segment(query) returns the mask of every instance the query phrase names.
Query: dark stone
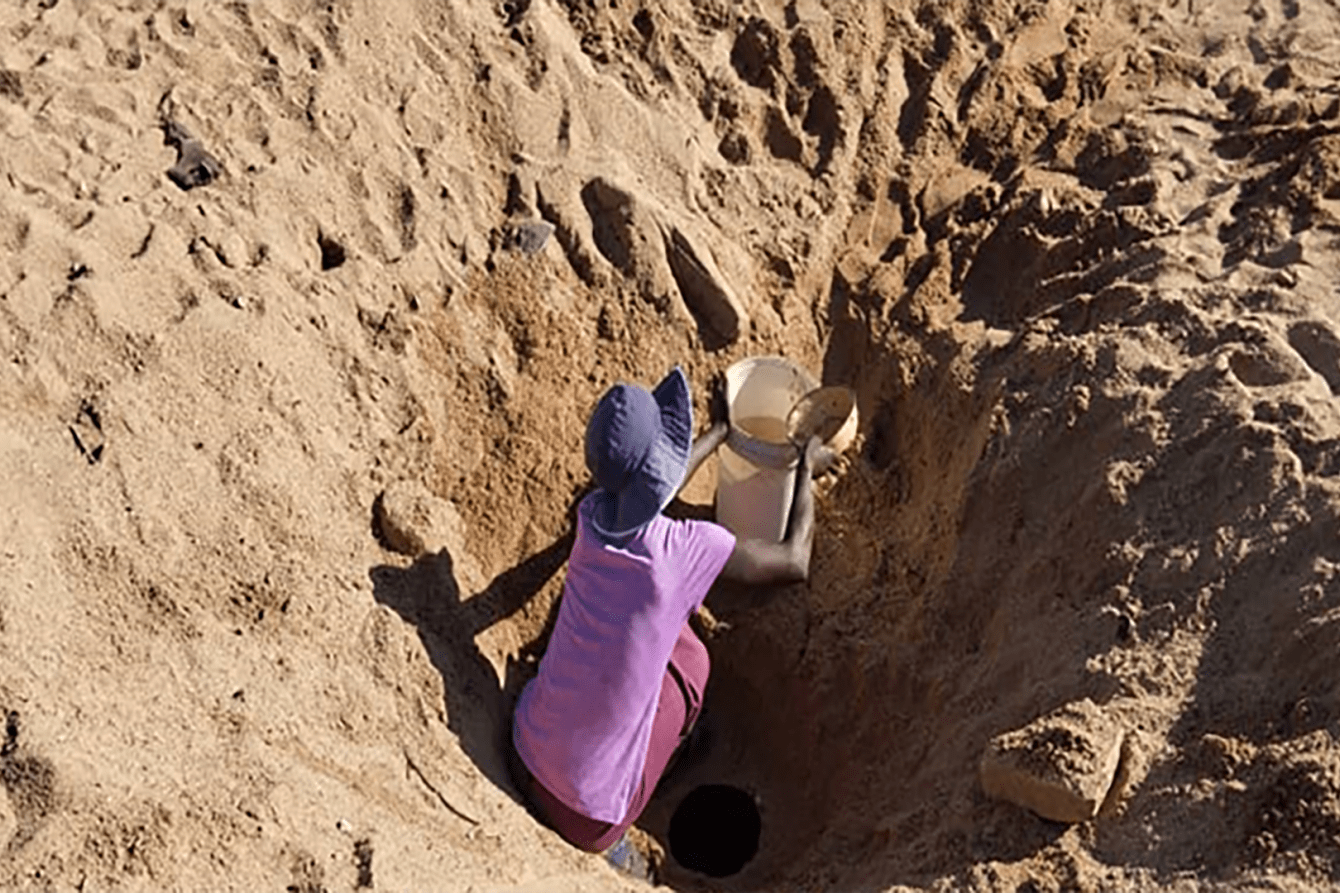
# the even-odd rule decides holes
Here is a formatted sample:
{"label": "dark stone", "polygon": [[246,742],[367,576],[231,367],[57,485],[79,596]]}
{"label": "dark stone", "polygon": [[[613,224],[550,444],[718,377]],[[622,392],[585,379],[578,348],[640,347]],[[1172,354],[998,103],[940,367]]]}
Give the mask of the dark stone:
{"label": "dark stone", "polygon": [[191,135],[184,126],[169,120],[164,123],[165,143],[178,149],[178,161],[168,170],[167,175],[182,191],[210,184],[222,174],[222,166],[214,156],[204,149],[203,145]]}
{"label": "dark stone", "polygon": [[546,245],[548,240],[555,230],[555,226],[547,221],[540,220],[511,225],[508,230],[506,241],[506,246],[528,256],[532,256],[540,252]]}

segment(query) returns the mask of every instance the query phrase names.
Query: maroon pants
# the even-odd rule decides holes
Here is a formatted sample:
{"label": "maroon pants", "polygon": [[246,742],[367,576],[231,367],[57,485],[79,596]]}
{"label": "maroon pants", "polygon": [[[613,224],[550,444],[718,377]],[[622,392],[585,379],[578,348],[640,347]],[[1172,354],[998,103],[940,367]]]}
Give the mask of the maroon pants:
{"label": "maroon pants", "polygon": [[625,817],[618,823],[603,822],[582,815],[566,805],[533,778],[514,754],[512,762],[518,785],[545,822],[573,845],[590,852],[601,852],[616,843],[645,808],[676,749],[692,728],[701,710],[703,694],[710,671],[710,661],[706,648],[686,622],[681,630],[662,681],[646,760],[638,789]]}

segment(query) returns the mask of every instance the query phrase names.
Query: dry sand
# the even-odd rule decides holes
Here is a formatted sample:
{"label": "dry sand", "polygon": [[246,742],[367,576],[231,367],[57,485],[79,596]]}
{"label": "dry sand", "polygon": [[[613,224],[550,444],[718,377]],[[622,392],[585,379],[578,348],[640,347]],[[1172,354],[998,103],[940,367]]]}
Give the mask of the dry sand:
{"label": "dry sand", "polygon": [[[1340,88],[1340,8],[1322,0],[939,0],[871,2],[300,0],[9,0],[0,7],[0,695],[0,890],[613,891],[629,884],[534,822],[514,798],[499,750],[511,698],[541,649],[570,539],[568,507],[585,484],[579,446],[585,412],[619,378],[648,382],[683,361],[704,412],[709,377],[742,356],[780,352],[859,392],[862,432],[847,467],[822,487],[812,580],[759,607],[715,612],[712,753],[685,778],[740,784],[759,795],[764,821],[760,854],[740,875],[714,885],[665,864],[661,880],[683,890],[1316,890],[1340,885],[1340,482]],[[1056,825],[983,793],[976,767],[989,740],[1086,697],[1123,726],[1118,784],[1094,820]],[[400,556],[373,519],[386,491],[424,525],[425,556]],[[204,183],[186,191],[169,177],[184,135],[197,139],[185,160]],[[662,842],[672,795],[649,809],[644,829]],[[710,468],[688,490],[689,503],[711,503]]]}

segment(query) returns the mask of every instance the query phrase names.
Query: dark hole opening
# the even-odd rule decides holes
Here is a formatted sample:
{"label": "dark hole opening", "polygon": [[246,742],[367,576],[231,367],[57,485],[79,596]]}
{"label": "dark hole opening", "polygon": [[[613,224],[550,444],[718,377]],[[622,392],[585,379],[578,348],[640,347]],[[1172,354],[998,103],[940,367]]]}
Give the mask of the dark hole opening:
{"label": "dark hole opening", "polygon": [[699,786],[689,793],[675,810],[669,825],[669,840],[671,855],[683,867],[711,877],[725,877],[738,873],[758,852],[761,827],[760,815],[753,796],[741,789],[726,785],[712,784]]}
{"label": "dark hole opening", "polygon": [[344,246],[323,232],[318,232],[318,244],[321,254],[321,270],[326,271],[342,266],[346,259],[346,252]]}

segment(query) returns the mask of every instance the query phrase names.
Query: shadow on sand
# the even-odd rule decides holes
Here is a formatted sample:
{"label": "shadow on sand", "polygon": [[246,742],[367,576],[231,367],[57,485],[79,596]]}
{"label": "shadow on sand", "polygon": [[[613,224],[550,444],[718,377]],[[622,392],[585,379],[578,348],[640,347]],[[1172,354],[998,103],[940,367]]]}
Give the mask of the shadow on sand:
{"label": "shadow on sand", "polygon": [[385,564],[370,569],[374,598],[415,626],[431,661],[443,678],[449,729],[457,735],[463,750],[489,780],[520,802],[509,775],[505,756],[512,709],[517,695],[534,672],[534,660],[542,652],[557,613],[556,604],[540,635],[527,645],[518,657],[509,657],[501,684],[492,665],[476,644],[476,636],[523,608],[554,576],[566,561],[575,537],[570,523],[564,533],[547,547],[494,578],[482,592],[464,598],[456,578],[453,559],[447,550],[421,557],[405,569]]}

